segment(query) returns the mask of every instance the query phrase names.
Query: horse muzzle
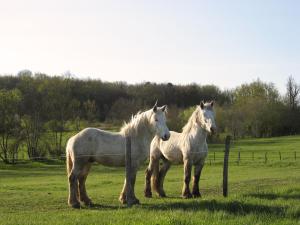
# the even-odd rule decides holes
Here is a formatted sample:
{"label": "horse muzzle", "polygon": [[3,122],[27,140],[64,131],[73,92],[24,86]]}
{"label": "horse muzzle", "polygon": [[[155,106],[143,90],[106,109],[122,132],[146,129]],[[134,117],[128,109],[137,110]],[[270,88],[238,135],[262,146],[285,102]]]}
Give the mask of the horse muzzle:
{"label": "horse muzzle", "polygon": [[217,132],[217,128],[213,127],[211,127],[210,130],[211,135],[213,135]]}
{"label": "horse muzzle", "polygon": [[166,141],[170,138],[170,134],[166,134],[162,137],[160,138],[164,141]]}

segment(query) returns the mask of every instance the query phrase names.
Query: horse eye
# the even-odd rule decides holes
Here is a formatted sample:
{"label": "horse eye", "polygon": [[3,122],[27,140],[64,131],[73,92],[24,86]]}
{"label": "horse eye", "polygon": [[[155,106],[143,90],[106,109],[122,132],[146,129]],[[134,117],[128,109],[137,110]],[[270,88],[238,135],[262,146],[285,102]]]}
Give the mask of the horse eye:
{"label": "horse eye", "polygon": [[158,119],[155,119],[156,122],[158,122]]}

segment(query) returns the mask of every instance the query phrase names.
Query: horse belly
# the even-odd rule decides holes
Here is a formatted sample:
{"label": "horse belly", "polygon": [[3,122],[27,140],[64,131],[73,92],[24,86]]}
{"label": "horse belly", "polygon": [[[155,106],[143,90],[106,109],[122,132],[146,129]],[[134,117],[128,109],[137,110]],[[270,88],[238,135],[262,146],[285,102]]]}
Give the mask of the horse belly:
{"label": "horse belly", "polygon": [[125,165],[125,155],[103,155],[95,158],[95,161],[100,164],[105,166],[112,167],[124,167]]}
{"label": "horse belly", "polygon": [[180,149],[176,147],[176,148],[171,149],[167,151],[163,152],[164,157],[170,161],[171,162],[176,164],[180,164],[183,163],[183,158],[182,153]]}

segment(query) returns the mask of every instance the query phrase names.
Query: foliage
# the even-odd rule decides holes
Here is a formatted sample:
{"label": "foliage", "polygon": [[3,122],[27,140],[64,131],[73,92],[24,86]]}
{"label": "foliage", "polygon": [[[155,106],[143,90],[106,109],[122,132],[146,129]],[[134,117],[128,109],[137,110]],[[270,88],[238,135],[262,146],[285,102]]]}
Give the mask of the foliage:
{"label": "foliage", "polygon": [[21,122],[19,113],[19,105],[21,101],[21,95],[20,91],[15,89],[8,91],[2,89],[0,92],[0,136],[1,134],[0,141],[0,157],[4,162],[8,163],[12,162],[13,164],[18,154],[19,145],[22,139],[22,135],[20,133],[21,129]]}
{"label": "foliage", "polygon": [[[49,76],[39,73],[34,74],[30,71],[24,70],[16,76],[0,76],[0,88],[2,96],[16,93],[12,96],[20,96],[11,101],[11,106],[5,109],[6,102],[2,102],[1,129],[2,138],[11,139],[7,144],[16,141],[17,145],[2,144],[2,161],[4,153],[3,149],[12,149],[20,144],[25,143],[28,156],[33,159],[48,155],[60,156],[64,151],[64,133],[71,131],[78,131],[86,126],[96,126],[103,123],[121,125],[123,121],[127,121],[140,110],[151,108],[157,99],[159,105],[168,104],[168,125],[170,129],[180,132],[195,108],[202,100],[206,101],[215,100],[216,117],[219,134],[209,141],[221,141],[224,134],[232,134],[235,139],[249,137],[269,137],[296,134],[300,134],[299,86],[293,78],[289,77],[287,84],[287,93],[281,97],[273,83],[265,83],[259,80],[248,84],[244,84],[234,89],[223,91],[213,85],[200,85],[196,84],[180,85],[175,85],[171,83],[164,83],[160,84],[147,82],[136,84],[128,84],[121,82],[104,82],[100,80],[81,80],[73,78],[69,75],[65,76]],[[18,115],[19,121],[13,125],[14,115]],[[13,133],[23,134],[17,136],[23,138],[15,139]]]}

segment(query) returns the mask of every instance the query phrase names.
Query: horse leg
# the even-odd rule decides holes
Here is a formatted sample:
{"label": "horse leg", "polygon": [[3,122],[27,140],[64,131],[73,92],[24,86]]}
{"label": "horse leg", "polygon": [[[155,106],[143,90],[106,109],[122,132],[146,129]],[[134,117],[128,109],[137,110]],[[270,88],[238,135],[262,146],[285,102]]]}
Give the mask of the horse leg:
{"label": "horse leg", "polygon": [[132,200],[131,204],[137,204],[141,203],[138,201],[140,200],[136,198],[135,193],[135,185],[136,179],[137,169],[135,169],[137,168],[133,169],[132,173],[131,182],[131,191],[129,191],[130,195],[129,197],[132,196]]}
{"label": "horse leg", "polygon": [[202,169],[204,165],[204,163],[200,163],[202,164],[195,165],[194,171],[193,184],[192,193],[193,197],[201,197],[201,194],[199,190],[199,182],[201,174]]}
{"label": "horse leg", "polygon": [[80,208],[80,203],[78,199],[78,180],[80,173],[80,172],[79,168],[76,168],[76,164],[74,164],[74,166],[72,169],[68,179],[69,179],[69,193],[68,204],[74,208]]}
{"label": "horse leg", "polygon": [[127,187],[127,183],[126,178],[125,178],[123,187],[119,197],[119,201],[123,204],[126,204],[127,203],[126,198]]}
{"label": "horse leg", "polygon": [[88,196],[86,190],[85,183],[91,166],[90,162],[89,164],[85,166],[78,180],[79,180],[79,187],[80,201],[84,202],[85,205],[90,206],[92,205],[92,201],[91,200]]}
{"label": "horse leg", "polygon": [[150,161],[148,166],[145,172],[145,183],[144,196],[150,198],[152,197],[151,184],[151,178],[153,174],[154,170],[156,175],[159,167],[159,158],[157,159],[154,157],[150,157]]}
{"label": "horse leg", "polygon": [[187,159],[185,160],[184,161],[184,183],[182,193],[182,197],[185,198],[190,198],[192,197],[189,187],[189,185],[191,177],[191,170],[192,166],[191,162]]}
{"label": "horse leg", "polygon": [[[139,200],[135,197],[134,191],[134,187],[135,183],[137,170],[135,169],[131,169],[133,170],[132,173],[130,181],[127,182],[126,178],[124,182],[123,188],[120,194],[119,200],[122,204],[126,204],[128,199],[129,200],[131,201],[131,204],[139,204]],[[127,196],[127,190],[128,190],[129,194],[129,196]],[[128,187],[128,182],[130,182],[130,184]],[[129,188],[130,188],[129,191],[128,188]]]}
{"label": "horse leg", "polygon": [[159,176],[158,183],[159,181],[158,192],[160,197],[166,197],[166,195],[163,187],[164,181],[164,179],[171,165],[171,164],[167,159],[163,157],[163,164],[159,171]]}

